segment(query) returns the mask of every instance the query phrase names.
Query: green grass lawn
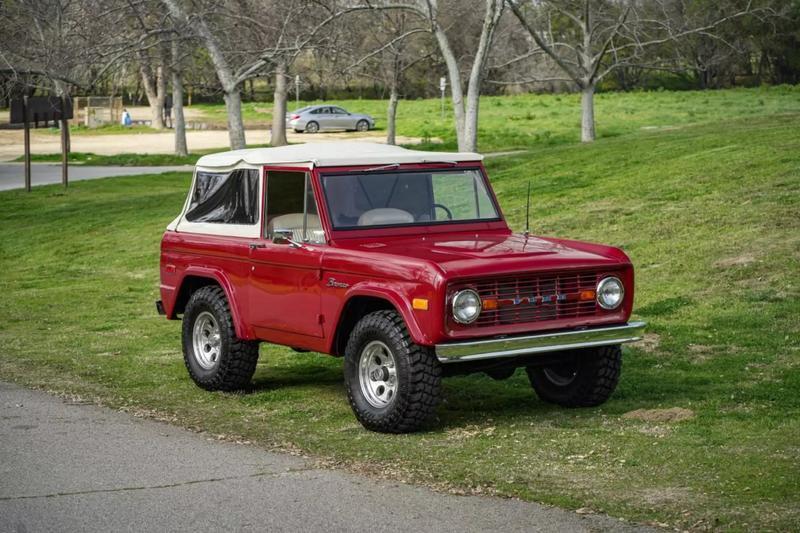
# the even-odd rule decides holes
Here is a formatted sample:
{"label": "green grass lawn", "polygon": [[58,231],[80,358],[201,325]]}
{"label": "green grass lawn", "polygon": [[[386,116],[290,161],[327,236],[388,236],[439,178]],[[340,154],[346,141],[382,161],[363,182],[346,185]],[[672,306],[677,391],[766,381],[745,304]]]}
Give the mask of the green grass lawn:
{"label": "green grass lawn", "polygon": [[[760,88],[711,91],[600,93],[596,96],[596,113],[598,137],[602,139],[624,135],[741,118],[761,117],[800,112],[800,86],[777,86]],[[579,142],[580,136],[580,95],[527,94],[515,96],[483,97],[481,101],[479,147],[480,152],[491,152],[538,148]],[[453,150],[457,149],[452,111],[448,104],[442,119],[439,99],[401,101],[398,110],[398,135],[420,138],[424,149],[439,150]],[[97,165],[171,165],[193,163],[202,154],[228,150],[223,145],[217,149],[197,151],[185,159],[167,154],[123,154],[112,156],[79,153],[71,154],[71,161]],[[354,112],[369,113],[377,119],[376,128],[385,129],[387,100],[340,100],[329,102]],[[241,107],[247,128],[261,128],[271,124],[272,102],[247,102]],[[192,108],[203,113],[198,120],[224,127],[228,118],[223,104],[195,104]],[[146,127],[128,128],[118,125],[109,125],[101,128],[91,129],[75,126],[72,133],[90,135],[155,131]],[[34,161],[60,161],[60,153],[48,154],[34,154]],[[314,141],[314,135],[303,136],[303,141]],[[301,106],[324,103],[300,101]],[[291,100],[290,110],[296,106]]]}
{"label": "green grass lawn", "polygon": [[[739,118],[760,117],[790,112],[800,112],[800,85],[717,91],[659,91],[622,93],[616,92],[596,94],[596,118],[598,138],[608,138],[630,133]],[[514,96],[482,97],[480,112],[479,150],[483,152],[501,151],[579,142],[580,136],[580,94],[526,94]],[[443,144],[431,143],[430,149],[451,150],[456,148],[452,109],[447,100],[443,119],[439,99],[401,100],[398,109],[398,135],[441,139]],[[386,127],[387,100],[338,100],[325,102],[343,106],[347,111],[370,114],[376,118],[378,130]],[[243,104],[243,114],[246,124],[262,124],[271,120],[272,102],[250,102]],[[224,105],[196,104],[210,122],[225,123],[226,117]],[[323,103],[323,101],[301,101],[300,106]],[[297,107],[293,99],[289,104],[290,111]]]}
{"label": "green grass lawn", "polygon": [[[584,507],[637,521],[655,521],[690,529],[789,530],[800,524],[800,117],[797,90],[774,89],[788,93],[762,106],[752,91],[752,116],[743,100],[730,112],[740,118],[725,120],[720,101],[740,99],[740,93],[695,93],[683,106],[713,116],[676,118],[683,93],[668,96],[675,101],[669,116],[638,117],[631,125],[618,117],[615,127],[600,125],[601,138],[591,146],[566,142],[577,135],[577,123],[550,137],[564,141],[532,143],[527,154],[486,161],[506,216],[517,230],[523,227],[526,184],[531,180],[533,196],[531,224],[534,233],[605,242],[625,248],[638,269],[635,314],[649,322],[647,343],[626,349],[621,383],[612,399],[600,408],[569,410],[538,402],[521,371],[502,383],[481,375],[448,379],[435,428],[415,435],[390,436],[366,432],[355,421],[345,398],[339,359],[263,345],[252,391],[245,394],[206,393],[193,385],[181,363],[180,324],[157,317],[153,303],[158,297],[158,243],[165,225],[179,212],[188,187],[188,173],[116,178],[75,183],[65,192],[55,186],[0,193],[0,290],[6,294],[0,315],[0,378],[88,399],[260,446],[309,454],[325,464],[460,492],[500,494],[573,508]],[[694,417],[672,423],[622,417],[635,409],[689,409]],[[482,107],[488,123],[513,106],[505,103]],[[668,95],[646,93],[639,108]],[[510,136],[502,148],[519,147]]]}

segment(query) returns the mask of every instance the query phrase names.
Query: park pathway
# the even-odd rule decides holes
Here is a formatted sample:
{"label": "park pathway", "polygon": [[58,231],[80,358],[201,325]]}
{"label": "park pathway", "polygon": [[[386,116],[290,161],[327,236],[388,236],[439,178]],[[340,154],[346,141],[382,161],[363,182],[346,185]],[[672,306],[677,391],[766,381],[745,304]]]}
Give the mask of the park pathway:
{"label": "park pathway", "polygon": [[[192,172],[193,166],[96,166],[70,165],[69,170],[69,182],[109,177],[148,174],[155,174],[174,171]],[[24,165],[20,163],[0,163],[0,191],[24,188]],[[41,163],[32,163],[32,186],[61,183],[61,164]]]}
{"label": "park pathway", "polygon": [[0,531],[190,531],[460,531],[571,531],[646,531],[603,515],[579,515],[568,511],[510,499],[455,496],[390,481],[379,481],[343,472],[318,468],[308,459],[265,451],[253,446],[221,442],[204,435],[81,402],[63,400],[47,394],[0,382]]}

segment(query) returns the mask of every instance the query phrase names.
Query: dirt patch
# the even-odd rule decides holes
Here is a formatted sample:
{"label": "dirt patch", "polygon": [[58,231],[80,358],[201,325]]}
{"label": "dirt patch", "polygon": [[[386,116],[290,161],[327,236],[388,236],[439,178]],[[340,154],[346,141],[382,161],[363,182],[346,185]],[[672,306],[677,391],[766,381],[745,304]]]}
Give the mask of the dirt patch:
{"label": "dirt patch", "polygon": [[693,418],[696,414],[691,410],[678,407],[663,409],[640,409],[628,412],[621,416],[625,419],[632,419],[650,422],[662,423],[667,422],[676,422]]}
{"label": "dirt patch", "polygon": [[[73,135],[71,142],[73,152],[89,152],[101,155],[114,155],[124,153],[168,154],[174,152],[174,136],[172,132],[158,132],[154,131],[127,134],[91,135]],[[338,141],[359,141],[385,143],[385,131],[320,133],[315,135],[299,134],[292,132],[287,133],[288,142],[293,143]],[[226,152],[229,143],[228,134],[226,130],[187,130],[187,143],[191,151],[218,149]],[[24,154],[22,130],[0,130],[0,161],[10,161]],[[31,152],[42,154],[60,152],[60,138],[56,135],[34,131],[31,136]],[[247,144],[263,144],[269,141],[270,132],[265,129],[247,129],[246,134]],[[398,136],[396,140],[397,144],[417,144],[423,140],[416,137]]]}
{"label": "dirt patch", "polygon": [[653,333],[645,333],[643,339],[631,344],[631,346],[642,350],[647,353],[652,353],[656,352],[660,344],[660,335]]}
{"label": "dirt patch", "polygon": [[722,259],[719,260],[714,263],[714,266],[720,268],[730,268],[738,266],[746,266],[753,263],[757,261],[757,259],[754,255],[746,253],[747,254],[743,254]]}

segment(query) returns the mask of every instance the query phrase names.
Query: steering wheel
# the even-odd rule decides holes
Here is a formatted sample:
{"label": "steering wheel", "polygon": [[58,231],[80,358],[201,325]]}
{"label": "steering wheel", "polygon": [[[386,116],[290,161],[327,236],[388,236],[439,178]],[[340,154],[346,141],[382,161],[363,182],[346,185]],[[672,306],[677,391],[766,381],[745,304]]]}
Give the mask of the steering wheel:
{"label": "steering wheel", "polygon": [[453,220],[453,215],[450,209],[444,205],[438,203],[434,203],[433,205],[434,209],[439,208],[443,209],[446,213],[448,221],[449,220]]}

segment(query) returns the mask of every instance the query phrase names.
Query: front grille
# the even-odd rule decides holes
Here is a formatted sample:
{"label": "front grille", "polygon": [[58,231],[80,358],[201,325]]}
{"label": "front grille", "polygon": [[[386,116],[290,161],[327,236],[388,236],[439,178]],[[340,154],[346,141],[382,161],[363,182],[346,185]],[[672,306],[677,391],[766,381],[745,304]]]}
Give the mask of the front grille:
{"label": "front grille", "polygon": [[477,291],[482,300],[497,299],[499,306],[497,310],[484,309],[480,316],[471,326],[479,327],[540,322],[544,321],[595,316],[599,310],[595,298],[580,302],[579,297],[581,291],[594,291],[598,280],[598,272],[578,272],[547,273],[483,279],[469,283],[459,284],[458,289],[470,287]]}

